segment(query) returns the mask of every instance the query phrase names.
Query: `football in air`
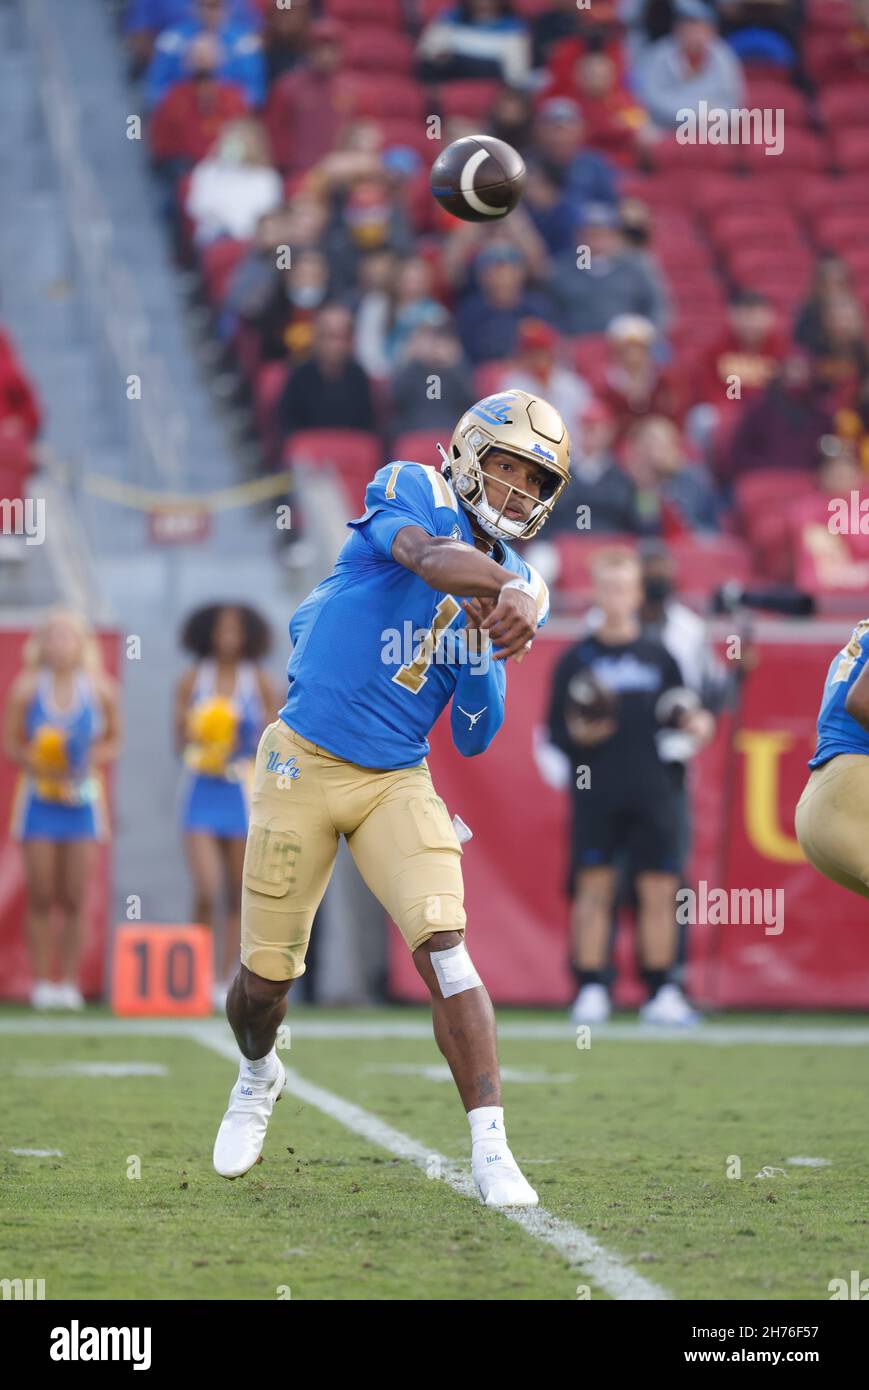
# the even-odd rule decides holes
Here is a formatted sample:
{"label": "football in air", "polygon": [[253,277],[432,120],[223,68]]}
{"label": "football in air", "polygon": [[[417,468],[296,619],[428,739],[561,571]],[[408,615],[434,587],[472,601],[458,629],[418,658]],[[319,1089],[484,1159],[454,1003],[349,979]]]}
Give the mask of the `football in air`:
{"label": "football in air", "polygon": [[509,144],[492,136],[481,134],[459,138],[444,149],[434,162],[431,172],[430,183],[432,193],[443,208],[455,217],[472,222],[494,222],[503,218],[515,208],[523,192],[526,174],[525,164],[520,154]]}

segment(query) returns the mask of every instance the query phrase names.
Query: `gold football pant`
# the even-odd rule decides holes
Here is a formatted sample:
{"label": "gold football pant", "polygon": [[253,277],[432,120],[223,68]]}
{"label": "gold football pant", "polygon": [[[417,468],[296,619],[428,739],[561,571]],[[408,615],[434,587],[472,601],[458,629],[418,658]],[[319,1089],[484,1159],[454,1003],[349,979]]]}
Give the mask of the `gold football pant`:
{"label": "gold football pant", "polygon": [[795,812],[795,828],[800,845],[809,861],[825,876],[856,893],[869,898],[869,756],[858,754],[841,754],[812,771]]}
{"label": "gold football pant", "polygon": [[331,876],[340,835],[344,835],[362,877],[398,927],[412,952],[437,931],[465,931],[460,847],[444,802],[436,795],[426,763],[407,769],[381,771],[349,763],[296,734],[280,718],[265,729],[257,751],[243,877],[241,916],[241,961],[251,972],[270,980],[292,980],[302,975],[313,919]]}

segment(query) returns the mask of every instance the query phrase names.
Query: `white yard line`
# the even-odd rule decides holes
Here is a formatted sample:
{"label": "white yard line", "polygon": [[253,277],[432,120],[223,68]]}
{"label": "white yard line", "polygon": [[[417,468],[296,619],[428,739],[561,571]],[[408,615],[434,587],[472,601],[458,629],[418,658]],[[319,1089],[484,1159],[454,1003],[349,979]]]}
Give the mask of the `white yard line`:
{"label": "white yard line", "polygon": [[[646,1279],[586,1232],[539,1207],[535,1208],[497,1209],[497,1214],[511,1220],[533,1237],[554,1248],[567,1263],[580,1270],[590,1283],[618,1300],[660,1301],[672,1297],[666,1290]],[[307,1080],[287,1067],[287,1091],[366,1140],[424,1169],[436,1162],[442,1179],[457,1193],[480,1201],[470,1174],[465,1168],[385,1123],[372,1113]],[[227,1029],[207,1025],[190,1027],[185,1034],[235,1063],[239,1056],[237,1047]]]}
{"label": "white yard line", "polygon": [[[769,1024],[703,1024],[696,1028],[669,1030],[642,1025],[609,1023],[591,1028],[592,1045],[598,1041],[671,1042],[720,1046],[753,1045],[869,1046],[869,1027],[857,1025]],[[38,1015],[0,1018],[0,1035],[113,1035],[178,1037],[186,1029],[210,1023],[222,1026],[220,1018],[210,1020],[46,1017]],[[291,1009],[285,1018],[294,1038],[326,1041],[412,1039],[432,1040],[431,1023],[425,1019],[354,1020],[318,1019],[299,1016]],[[572,1045],[576,1030],[566,1021],[544,1022],[506,1022],[498,1026],[498,1035],[502,1040],[563,1041]]]}

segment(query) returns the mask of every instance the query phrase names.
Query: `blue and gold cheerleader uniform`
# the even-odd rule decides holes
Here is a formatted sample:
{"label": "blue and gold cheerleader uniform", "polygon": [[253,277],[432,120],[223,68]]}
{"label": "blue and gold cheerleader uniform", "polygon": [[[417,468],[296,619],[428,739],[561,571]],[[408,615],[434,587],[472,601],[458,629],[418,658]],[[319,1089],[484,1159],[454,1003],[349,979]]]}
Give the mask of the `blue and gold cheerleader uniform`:
{"label": "blue and gold cheerleader uniform", "polygon": [[184,753],[186,776],[182,791],[182,830],[205,832],[221,838],[245,837],[247,833],[251,778],[254,758],[264,722],[264,714],[255,665],[248,662],[239,663],[232,697],[217,694],[216,666],[212,660],[205,660],[198,667],[187,720],[188,741]]}
{"label": "blue and gold cheerleader uniform", "polygon": [[45,772],[63,775],[41,778],[38,774],[22,773],[13,805],[11,835],[20,842],[40,838],[54,841],[101,840],[105,838],[107,825],[102,780],[88,771],[91,745],[102,733],[103,721],[102,710],[90,680],[84,673],[77,674],[75,702],[69,711],[58,711],[52,699],[53,676],[49,670],[39,672],[36,691],[26,711],[26,730],[32,760]]}

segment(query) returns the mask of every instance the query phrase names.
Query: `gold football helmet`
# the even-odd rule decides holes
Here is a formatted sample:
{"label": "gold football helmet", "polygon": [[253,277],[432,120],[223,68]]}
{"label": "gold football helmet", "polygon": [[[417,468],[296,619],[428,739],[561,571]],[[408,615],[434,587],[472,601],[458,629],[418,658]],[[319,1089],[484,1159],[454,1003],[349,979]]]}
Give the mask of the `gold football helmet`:
{"label": "gold football helmet", "polygon": [[[462,505],[471,512],[487,535],[508,540],[527,540],[538,533],[569,480],[569,437],[561,416],[547,401],[518,389],[503,391],[480,400],[460,419],[453,433],[448,453],[439,445],[443,461],[442,470],[450,479]],[[509,487],[500,508],[495,508],[487,499],[485,489],[485,455],[491,451],[502,451],[539,465],[546,471],[547,480],[538,499],[515,485]],[[503,514],[515,492],[533,501],[533,507],[526,522],[510,519]]]}

